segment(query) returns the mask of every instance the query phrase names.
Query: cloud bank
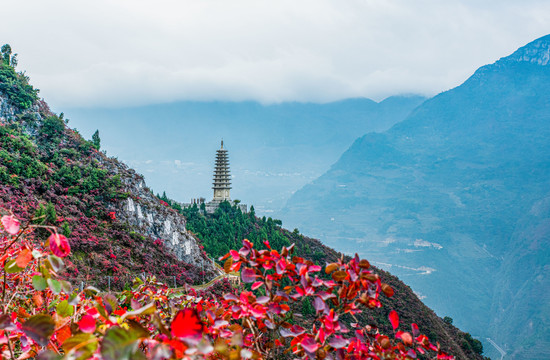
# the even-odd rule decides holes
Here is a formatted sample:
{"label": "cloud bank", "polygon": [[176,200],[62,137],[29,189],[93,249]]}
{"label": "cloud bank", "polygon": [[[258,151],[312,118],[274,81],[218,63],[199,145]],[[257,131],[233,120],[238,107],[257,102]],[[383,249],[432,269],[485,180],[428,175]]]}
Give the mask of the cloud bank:
{"label": "cloud bank", "polygon": [[356,0],[341,1],[331,0],[228,1],[216,0],[159,0],[155,1],[129,0],[83,2],[66,0],[21,0],[2,4],[4,15],[0,24],[1,42],[11,44],[20,57],[19,69],[24,69],[45,98],[56,107],[99,106],[113,107],[185,100],[255,100],[265,103],[288,101],[326,102],[351,97],[368,97],[378,100],[393,94],[412,93],[432,95],[458,85],[481,66],[509,54],[522,45],[550,32],[550,2],[530,0],[520,1]]}

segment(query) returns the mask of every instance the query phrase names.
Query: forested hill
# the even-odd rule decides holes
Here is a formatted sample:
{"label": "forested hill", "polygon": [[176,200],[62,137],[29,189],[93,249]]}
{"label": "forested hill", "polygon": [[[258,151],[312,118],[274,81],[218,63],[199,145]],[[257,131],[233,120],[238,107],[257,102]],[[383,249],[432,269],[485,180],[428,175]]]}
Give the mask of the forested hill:
{"label": "forested hill", "polygon": [[[191,207],[182,209],[169,199],[163,198],[168,202],[172,204],[187,217],[187,228],[201,240],[205,250],[211,257],[216,258],[226,253],[230,249],[240,249],[242,239],[246,238],[252,242],[256,248],[265,248],[264,241],[269,240],[271,246],[276,249],[295,244],[296,255],[309,259],[321,265],[334,262],[344,255],[324,245],[318,240],[303,235],[296,229],[290,231],[282,227],[282,222],[275,219],[255,216],[253,206],[249,213],[242,213],[238,206],[224,201],[214,214],[208,214],[195,205]],[[384,334],[392,331],[391,324],[387,321],[390,308],[397,308],[404,323],[408,326],[413,322],[429,332],[428,336],[440,342],[443,348],[448,350],[459,359],[482,359],[483,346],[479,341],[472,338],[470,334],[461,331],[452,325],[452,318],[442,319],[420,301],[410,288],[396,277],[377,268],[376,273],[381,274],[383,282],[388,283],[395,291],[395,295],[390,298],[384,298],[384,306],[379,309],[369,310],[359,317],[360,321],[378,326]],[[304,304],[300,310],[307,319],[314,311],[311,305]]]}

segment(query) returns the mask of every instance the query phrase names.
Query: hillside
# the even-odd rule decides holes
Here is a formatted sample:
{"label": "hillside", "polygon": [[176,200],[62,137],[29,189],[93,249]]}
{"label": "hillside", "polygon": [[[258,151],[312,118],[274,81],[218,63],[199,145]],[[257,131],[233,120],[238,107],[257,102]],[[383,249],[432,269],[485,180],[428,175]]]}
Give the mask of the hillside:
{"label": "hillside", "polygon": [[[549,60],[550,36],[545,36],[519,49],[512,55],[479,69],[464,83],[423,103],[402,122],[379,134],[372,133],[359,138],[325,174],[300,190],[292,197],[281,217],[287,222],[346,252],[358,252],[406,280],[438,314],[452,316],[459,326],[484,339],[489,337],[517,359],[537,357],[522,357],[521,348],[544,349],[550,334],[547,326],[548,302],[539,300],[537,288],[548,295],[548,288],[540,287],[548,273],[548,234],[543,210],[539,218],[530,214],[542,205],[538,202],[546,197],[550,182],[550,71]],[[536,235],[527,233],[536,229]]]}
{"label": "hillside", "polygon": [[[104,288],[121,288],[133,278],[140,275],[154,275],[167,282],[181,284],[202,282],[204,278],[212,277],[215,271],[210,262],[200,251],[196,241],[185,229],[185,219],[156,198],[145,185],[143,178],[125,165],[99,151],[98,144],[83,139],[78,132],[67,127],[62,115],[58,116],[52,113],[45,102],[38,100],[37,94],[23,74],[18,74],[9,64],[1,63],[0,68],[0,209],[12,211],[22,219],[39,218],[34,222],[60,227],[69,238],[73,254],[66,275],[78,281]],[[200,268],[207,272],[202,275]]]}
{"label": "hillside", "polygon": [[[324,264],[335,262],[343,255],[324,245],[318,240],[302,235],[296,230],[291,232],[283,228],[280,221],[270,218],[256,218],[253,208],[250,213],[242,213],[238,207],[225,202],[214,214],[205,214],[195,206],[181,210],[188,220],[187,227],[200,238],[205,246],[205,250],[214,257],[224,254],[231,248],[239,248],[240,239],[247,238],[258,248],[265,248],[263,243],[264,239],[269,239],[272,248],[281,248],[292,244],[296,244],[296,255],[309,259],[319,264]],[[388,320],[388,314],[391,308],[399,309],[401,319],[407,328],[413,323],[417,323],[420,328],[425,330],[430,338],[440,342],[442,346],[459,359],[482,359],[483,346],[469,334],[461,331],[439,317],[416,296],[411,289],[396,277],[373,266],[377,273],[381,275],[382,281],[391,285],[396,294],[390,298],[384,298],[384,307],[367,311],[358,317],[360,322],[378,327],[382,333],[391,333],[392,329]],[[302,304],[302,308],[295,309],[302,314],[307,324],[308,318],[308,305]],[[350,318],[345,320],[347,324],[355,321]],[[313,309],[310,303],[309,308]]]}

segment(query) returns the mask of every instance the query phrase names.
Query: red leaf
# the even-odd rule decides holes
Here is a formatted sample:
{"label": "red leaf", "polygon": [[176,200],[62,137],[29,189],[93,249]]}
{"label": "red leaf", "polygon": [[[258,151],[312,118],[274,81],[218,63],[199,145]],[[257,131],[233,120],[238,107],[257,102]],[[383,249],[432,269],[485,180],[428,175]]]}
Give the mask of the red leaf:
{"label": "red leaf", "polygon": [[412,337],[410,333],[406,332],[404,332],[401,336],[402,341],[406,344],[404,345],[411,346],[412,344]]}
{"label": "red leaf", "polygon": [[324,343],[325,339],[325,331],[323,327],[322,326],[319,330],[318,334],[319,336],[319,341],[322,343]]}
{"label": "red leaf", "polygon": [[68,325],[66,325],[61,328],[55,333],[56,338],[59,345],[63,344],[67,339],[71,337],[71,333],[70,326]]}
{"label": "red leaf", "polygon": [[339,349],[344,347],[348,345],[348,340],[339,335],[336,335],[330,339],[328,343],[331,346],[336,349]]}
{"label": "red leaf", "polygon": [[96,322],[93,316],[89,315],[84,315],[78,323],[79,328],[82,332],[87,333],[92,333],[95,331],[96,327]]}
{"label": "red leaf", "polygon": [[321,346],[311,337],[307,337],[303,339],[300,344],[307,352],[311,353],[315,353],[318,349]]}
{"label": "red leaf", "polygon": [[313,303],[313,305],[316,311],[319,312],[323,312],[326,308],[327,307],[325,303],[321,298],[317,297],[315,297]]}
{"label": "red leaf", "polygon": [[230,250],[230,253],[233,258],[234,261],[239,261],[240,259],[240,255],[237,251],[233,250]]}
{"label": "red leaf", "polygon": [[417,357],[416,353],[413,349],[409,349],[408,353],[407,351],[407,356],[411,358],[416,359]]}
{"label": "red leaf", "polygon": [[199,341],[202,337],[203,325],[195,309],[185,308],[177,313],[171,324],[171,332],[174,337],[183,338],[189,340]]}
{"label": "red leaf", "polygon": [[254,283],[251,288],[253,290],[255,290],[262,286],[264,283],[262,281],[258,281]]}
{"label": "red leaf", "polygon": [[246,283],[253,283],[257,276],[254,270],[250,268],[244,268],[241,273],[241,277],[243,282]]}
{"label": "red leaf", "polygon": [[20,224],[19,220],[18,220],[13,216],[4,215],[1,219],[1,222],[7,232],[13,235],[17,234],[19,232]]}
{"label": "red leaf", "polygon": [[19,254],[16,260],[16,264],[21,268],[25,268],[28,263],[32,260],[32,252],[28,249],[23,249]]}
{"label": "red leaf", "polygon": [[399,317],[396,311],[394,310],[392,310],[389,315],[389,319],[391,323],[394,330],[395,330],[398,328],[399,324]]}
{"label": "red leaf", "polygon": [[381,288],[384,293],[387,297],[392,297],[394,295],[394,291],[390,285],[383,283],[381,286]]}
{"label": "red leaf", "polygon": [[317,265],[313,265],[309,267],[308,272],[316,272],[321,271],[321,267]]}
{"label": "red leaf", "polygon": [[417,324],[416,323],[412,323],[411,326],[414,338],[415,336],[416,338],[419,334],[419,328]]}
{"label": "red leaf", "polygon": [[48,239],[50,247],[50,249],[54,255],[55,255],[59,257],[65,257],[69,255],[70,253],[70,247],[69,243],[67,239],[64,235],[56,234],[52,234]]}

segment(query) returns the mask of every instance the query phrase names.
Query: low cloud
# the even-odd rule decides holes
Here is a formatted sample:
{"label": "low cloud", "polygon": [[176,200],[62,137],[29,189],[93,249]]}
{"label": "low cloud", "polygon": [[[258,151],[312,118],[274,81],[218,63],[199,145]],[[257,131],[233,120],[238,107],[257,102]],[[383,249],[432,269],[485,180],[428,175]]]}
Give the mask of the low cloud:
{"label": "low cloud", "polygon": [[66,0],[29,0],[8,2],[2,5],[5,16],[0,24],[3,41],[9,42],[20,55],[20,68],[24,69],[54,108],[65,106],[121,106],[185,100],[255,100],[267,103],[286,101],[305,101],[324,102],[350,97],[369,97],[378,100],[397,93],[416,93],[431,95],[458,85],[478,68],[512,52],[518,47],[546,33],[550,22],[550,3],[542,1],[455,1],[422,0],[413,2],[404,0],[366,1],[307,0],[299,2],[288,0],[274,2],[257,0],[223,2],[215,1],[160,0],[155,2],[136,0],[77,2]]}

